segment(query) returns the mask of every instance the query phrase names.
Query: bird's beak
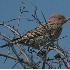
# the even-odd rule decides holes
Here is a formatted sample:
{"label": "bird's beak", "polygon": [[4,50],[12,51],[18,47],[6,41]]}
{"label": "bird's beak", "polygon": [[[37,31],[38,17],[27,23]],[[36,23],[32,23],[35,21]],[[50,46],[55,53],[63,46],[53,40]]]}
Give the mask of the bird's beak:
{"label": "bird's beak", "polygon": [[64,21],[65,24],[69,19],[70,21],[70,18],[66,18]]}
{"label": "bird's beak", "polygon": [[67,21],[70,20],[70,18],[66,18]]}
{"label": "bird's beak", "polygon": [[70,18],[66,18],[65,21],[66,21],[70,20]]}

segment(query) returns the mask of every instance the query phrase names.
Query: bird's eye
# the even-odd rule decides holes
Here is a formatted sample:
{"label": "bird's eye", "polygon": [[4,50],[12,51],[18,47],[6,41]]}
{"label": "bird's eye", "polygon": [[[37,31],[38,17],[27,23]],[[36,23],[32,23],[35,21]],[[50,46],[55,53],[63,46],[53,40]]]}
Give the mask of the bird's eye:
{"label": "bird's eye", "polygon": [[57,18],[60,19],[61,19],[61,17]]}

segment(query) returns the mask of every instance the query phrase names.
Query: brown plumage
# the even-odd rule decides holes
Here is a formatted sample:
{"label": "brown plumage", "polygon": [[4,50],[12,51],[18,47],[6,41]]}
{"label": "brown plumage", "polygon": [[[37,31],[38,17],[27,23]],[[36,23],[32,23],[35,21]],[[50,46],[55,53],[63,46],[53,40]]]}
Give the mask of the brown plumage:
{"label": "brown plumage", "polygon": [[14,44],[18,44],[16,43],[21,44],[23,44],[27,46],[30,46],[37,49],[42,46],[43,46],[47,43],[51,41],[54,42],[57,38],[58,40],[58,38],[61,33],[62,29],[62,25],[68,21],[69,20],[70,20],[69,18],[65,18],[63,15],[57,14],[55,14],[51,16],[48,21],[41,25],[30,31],[29,31],[21,37],[13,40],[8,44],[6,44],[2,46],[1,47],[1,48],[7,46],[11,44],[13,45]]}

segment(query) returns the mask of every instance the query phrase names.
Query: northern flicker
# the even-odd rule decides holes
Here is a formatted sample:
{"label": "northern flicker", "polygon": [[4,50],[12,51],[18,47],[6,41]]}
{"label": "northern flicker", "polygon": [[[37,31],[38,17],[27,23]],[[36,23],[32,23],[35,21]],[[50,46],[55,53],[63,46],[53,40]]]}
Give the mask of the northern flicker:
{"label": "northern flicker", "polygon": [[62,29],[62,25],[68,21],[69,19],[70,21],[70,18],[66,18],[62,15],[58,14],[55,14],[49,17],[51,18],[47,19],[49,20],[44,23],[45,24],[40,25],[34,29],[30,31],[29,31],[21,37],[13,40],[9,43],[2,46],[0,46],[1,48],[7,46],[11,45],[12,43],[12,45],[17,44],[22,44],[28,46],[30,46],[34,48],[38,49],[42,46],[43,46],[48,42],[52,41],[53,43],[56,39],[57,40],[61,33]]}

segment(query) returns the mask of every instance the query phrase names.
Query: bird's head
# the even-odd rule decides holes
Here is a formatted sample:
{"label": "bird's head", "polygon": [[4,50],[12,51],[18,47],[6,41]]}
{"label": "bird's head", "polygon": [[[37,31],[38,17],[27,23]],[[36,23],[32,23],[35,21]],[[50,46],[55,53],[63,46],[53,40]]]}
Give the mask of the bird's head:
{"label": "bird's head", "polygon": [[69,19],[70,21],[70,18],[65,18],[65,16],[59,14],[55,14],[51,16],[50,15],[49,21],[54,22],[58,23],[56,22],[58,22],[62,24],[62,25],[68,21]]}

